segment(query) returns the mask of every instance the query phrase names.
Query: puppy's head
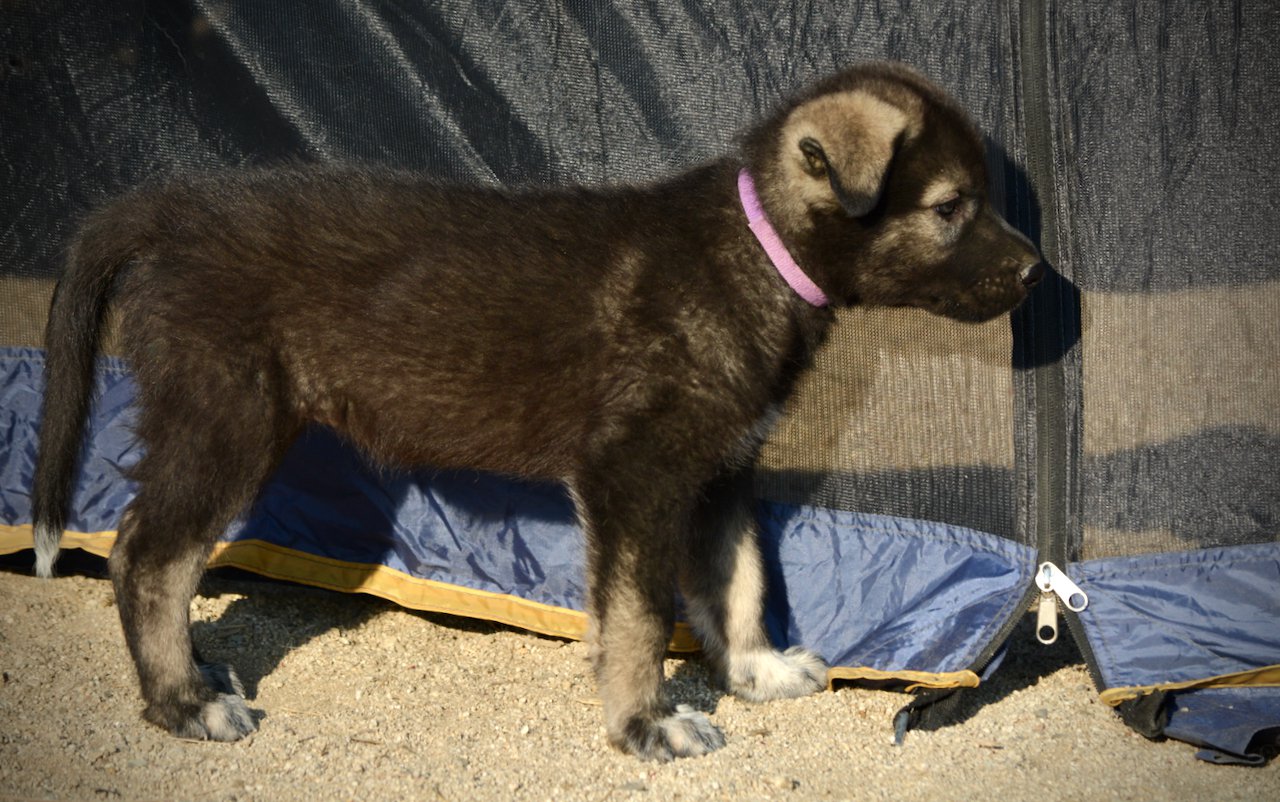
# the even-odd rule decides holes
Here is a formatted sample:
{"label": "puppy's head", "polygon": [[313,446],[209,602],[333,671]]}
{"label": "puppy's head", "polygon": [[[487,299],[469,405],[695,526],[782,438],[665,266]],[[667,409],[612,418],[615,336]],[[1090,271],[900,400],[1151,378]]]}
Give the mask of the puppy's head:
{"label": "puppy's head", "polygon": [[766,211],[791,247],[802,268],[838,303],[919,307],[960,320],[983,321],[1009,311],[1020,303],[1043,272],[1035,246],[996,214],[987,199],[987,176],[982,138],[967,117],[943,91],[904,66],[874,63],[855,68],[824,81],[757,130],[746,143],[749,168],[757,174]]}

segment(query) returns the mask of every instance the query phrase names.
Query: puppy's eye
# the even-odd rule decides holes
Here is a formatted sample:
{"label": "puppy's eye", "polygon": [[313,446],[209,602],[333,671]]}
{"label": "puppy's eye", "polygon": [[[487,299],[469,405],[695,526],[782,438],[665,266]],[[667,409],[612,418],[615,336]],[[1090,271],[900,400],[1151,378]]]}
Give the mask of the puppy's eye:
{"label": "puppy's eye", "polygon": [[933,210],[944,219],[949,219],[956,213],[959,208],[961,200],[959,195],[948,200],[933,206]]}

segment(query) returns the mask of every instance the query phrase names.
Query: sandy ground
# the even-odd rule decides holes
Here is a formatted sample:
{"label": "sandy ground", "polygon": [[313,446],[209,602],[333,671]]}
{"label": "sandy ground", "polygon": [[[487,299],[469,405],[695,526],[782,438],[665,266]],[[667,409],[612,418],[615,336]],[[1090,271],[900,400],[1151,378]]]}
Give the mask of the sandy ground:
{"label": "sandy ground", "polygon": [[261,725],[253,737],[232,745],[178,741],[144,724],[107,581],[83,575],[40,581],[9,569],[0,573],[0,798],[80,800],[143,799],[238,800],[418,799],[427,800],[828,800],[1269,800],[1280,799],[1280,766],[1257,769],[1212,766],[1193,759],[1194,748],[1177,742],[1152,743],[1130,732],[1095,694],[1077,653],[1066,641],[1042,648],[1025,629],[1000,676],[974,694],[954,725],[935,732],[912,732],[903,747],[892,746],[891,718],[907,696],[850,687],[794,701],[752,706],[717,692],[697,661],[668,661],[675,698],[708,712],[728,736],[728,747],[710,756],[661,765],[641,763],[606,746],[584,646],[458,618],[403,611],[381,600],[237,578],[209,577],[193,606],[194,637],[207,658],[236,664]]}

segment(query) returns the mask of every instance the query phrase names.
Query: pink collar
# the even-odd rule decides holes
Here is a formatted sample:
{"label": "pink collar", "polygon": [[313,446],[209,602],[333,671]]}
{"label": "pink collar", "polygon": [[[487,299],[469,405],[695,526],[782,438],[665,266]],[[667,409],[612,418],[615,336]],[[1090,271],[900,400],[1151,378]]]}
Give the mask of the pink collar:
{"label": "pink collar", "polygon": [[766,216],[756,191],[753,179],[746,169],[742,169],[737,177],[740,200],[747,217],[749,226],[764,249],[771,262],[790,287],[807,302],[816,307],[823,307],[829,304],[827,296],[797,265]]}

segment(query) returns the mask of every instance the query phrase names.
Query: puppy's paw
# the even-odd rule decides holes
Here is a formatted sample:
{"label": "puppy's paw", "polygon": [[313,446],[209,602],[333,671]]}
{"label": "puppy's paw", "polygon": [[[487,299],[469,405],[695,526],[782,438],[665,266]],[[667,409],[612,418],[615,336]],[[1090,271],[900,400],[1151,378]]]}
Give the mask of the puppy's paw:
{"label": "puppy's paw", "polygon": [[195,737],[202,740],[233,741],[242,739],[257,729],[256,723],[243,697],[238,694],[219,693],[217,699],[205,704],[198,717],[201,733]]}
{"label": "puppy's paw", "polygon": [[199,690],[197,694],[203,701],[186,704],[151,704],[144,712],[144,718],[167,730],[177,737],[188,740],[237,741],[257,730],[256,720],[245,702],[243,685],[231,666],[216,664],[201,664],[198,669],[207,687]]}
{"label": "puppy's paw", "polygon": [[827,687],[827,663],[813,651],[796,646],[781,652],[770,649],[760,649],[730,657],[726,683],[730,691],[743,700],[758,702],[809,695]]}
{"label": "puppy's paw", "polygon": [[675,758],[700,756],[722,748],[725,744],[724,735],[703,714],[685,705],[678,705],[670,715],[659,718],[634,717],[629,721],[623,734],[614,741],[619,748],[644,760],[669,761]]}
{"label": "puppy's paw", "polygon": [[189,740],[235,741],[243,738],[257,729],[255,720],[243,698],[239,694],[218,693],[211,699],[200,703],[174,706],[149,705],[144,712],[144,718],[165,729],[178,738]]}

